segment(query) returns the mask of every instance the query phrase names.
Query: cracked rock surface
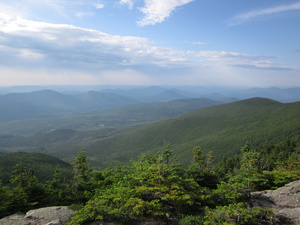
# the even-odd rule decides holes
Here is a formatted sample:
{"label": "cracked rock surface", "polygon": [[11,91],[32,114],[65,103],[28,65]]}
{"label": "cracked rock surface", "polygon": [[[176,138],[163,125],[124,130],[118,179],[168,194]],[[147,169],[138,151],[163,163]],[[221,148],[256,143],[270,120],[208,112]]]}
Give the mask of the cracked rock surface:
{"label": "cracked rock surface", "polygon": [[300,179],[299,181],[295,181],[275,190],[271,190],[256,192],[251,193],[251,206],[259,206],[265,208],[272,208],[277,216],[281,218],[284,218],[294,225],[300,225]]}

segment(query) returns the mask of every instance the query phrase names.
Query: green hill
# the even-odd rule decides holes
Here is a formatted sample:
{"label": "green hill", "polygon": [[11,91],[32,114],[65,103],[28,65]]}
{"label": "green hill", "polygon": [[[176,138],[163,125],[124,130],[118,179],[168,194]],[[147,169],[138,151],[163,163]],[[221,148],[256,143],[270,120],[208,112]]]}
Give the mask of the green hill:
{"label": "green hill", "polygon": [[47,181],[52,179],[56,167],[60,168],[63,178],[70,178],[72,175],[72,168],[71,164],[65,162],[55,157],[39,153],[29,153],[19,152],[15,153],[0,155],[0,180],[4,181],[4,182],[8,180],[11,173],[14,169],[17,164],[21,164],[25,167],[28,172],[31,171],[35,174],[40,181]]}
{"label": "green hill", "polygon": [[149,151],[156,152],[171,144],[175,154],[181,162],[190,162],[192,155],[191,151],[194,146],[200,146],[205,151],[212,150],[216,158],[220,159],[222,157],[239,151],[240,147],[247,143],[254,145],[269,142],[278,142],[287,138],[299,138],[300,134],[300,102],[285,104],[268,99],[260,98],[253,98],[247,100],[201,109],[176,118],[157,122],[101,140],[91,145],[86,147],[86,154],[92,158],[91,164],[97,167],[116,163],[118,161],[124,162],[132,158],[136,158],[140,153]]}
{"label": "green hill", "polygon": [[[79,125],[90,124],[92,129],[65,129],[53,130],[25,136],[0,135],[0,152],[18,152],[16,151],[43,153],[57,157],[70,163],[82,148],[86,148],[86,153],[92,166],[100,168],[134,159],[143,152],[157,152],[171,144],[175,154],[182,163],[189,163],[192,157],[192,150],[195,146],[199,146],[206,152],[212,150],[217,159],[237,152],[244,144],[249,143],[254,146],[264,143],[277,142],[290,138],[300,138],[300,102],[292,103],[281,103],[273,100],[261,98],[253,98],[247,100],[200,109],[172,119],[163,120],[145,125],[124,127],[125,125],[142,123],[143,117],[145,121],[166,116],[173,116],[186,110],[192,110],[201,101],[195,100],[178,100],[159,105],[153,104],[125,106],[119,111],[108,110],[102,115],[82,115],[82,117],[74,118],[68,122],[77,121]],[[207,101],[207,105],[216,103]]]}
{"label": "green hill", "polygon": [[[19,136],[46,132],[57,129],[74,129],[78,130],[97,129],[104,127],[117,127],[156,121],[175,117],[199,109],[215,105],[223,104],[223,102],[202,98],[197,98],[195,99],[180,99],[162,103],[161,102],[153,103],[133,104],[110,108],[110,109],[91,111],[83,113],[71,114],[58,118],[49,118],[35,119],[19,120],[0,123],[0,135],[6,135]],[[2,146],[2,142],[0,140],[0,147]]]}

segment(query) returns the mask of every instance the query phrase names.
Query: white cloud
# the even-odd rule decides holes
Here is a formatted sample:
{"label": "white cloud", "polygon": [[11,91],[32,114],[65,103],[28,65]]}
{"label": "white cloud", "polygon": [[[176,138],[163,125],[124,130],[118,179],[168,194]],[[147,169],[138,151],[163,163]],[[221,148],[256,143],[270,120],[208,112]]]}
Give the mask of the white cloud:
{"label": "white cloud", "polygon": [[275,60],[279,60],[279,57],[270,56],[254,55],[250,55],[236,52],[216,51],[189,51],[189,56],[196,58],[201,58],[208,63],[211,63],[217,66],[223,66],[236,67],[248,69],[265,70],[274,70],[274,71],[278,70],[282,71],[283,70],[292,70],[294,69],[283,65],[272,62]]}
{"label": "white cloud", "polygon": [[94,5],[96,9],[101,9],[105,7],[106,6],[102,3],[95,3]]}
{"label": "white cloud", "polygon": [[34,55],[39,59],[44,59],[44,63],[38,63],[35,67],[46,66],[51,66],[51,63],[58,67],[79,67],[103,69],[120,68],[125,68],[129,66],[138,66],[171,67],[179,58],[180,52],[173,49],[154,46],[148,39],[139,37],[110,35],[99,31],[81,28],[64,24],[54,24],[39,22],[28,20],[18,17],[12,17],[5,14],[0,14],[0,29],[2,32],[0,35],[0,55],[4,54],[7,59],[5,63],[9,63],[7,60],[11,58],[11,64],[19,60],[21,66],[24,62],[26,56],[30,57]]}
{"label": "white cloud", "polygon": [[190,44],[197,45],[204,45],[208,43],[203,42],[193,42]]}
{"label": "white cloud", "polygon": [[184,43],[195,45],[206,45],[207,43],[206,42],[196,41],[198,42],[186,41]]}
{"label": "white cloud", "polygon": [[77,12],[75,15],[76,17],[81,18],[89,17],[94,15],[94,12]]}
{"label": "white cloud", "polygon": [[132,9],[134,4],[133,0],[120,0],[119,3],[123,5],[128,5],[129,9]]}
{"label": "white cloud", "polygon": [[96,10],[102,9],[108,5],[112,5],[117,3],[128,6],[129,9],[133,9],[136,3],[142,3],[143,5],[139,10],[143,15],[141,19],[137,22],[138,26],[154,25],[154,24],[163,22],[167,18],[169,17],[176,8],[196,0],[116,0],[116,2],[112,1],[92,0],[22,0],[21,2],[18,0],[11,0],[5,3],[0,3],[0,11],[25,17],[42,21],[46,17],[50,21],[56,21],[60,18],[71,20],[74,16],[77,17],[82,18],[87,16],[96,15]]}
{"label": "white cloud", "polygon": [[11,0],[4,3],[0,3],[0,12],[4,12],[13,15],[18,15],[24,17],[42,21],[46,18],[49,20],[54,19],[55,21],[62,18],[70,20],[70,18],[74,17],[80,17],[89,16],[93,14],[97,9],[101,9],[105,7],[105,5],[102,1],[98,0],[21,0],[23,1],[15,0]]}
{"label": "white cloud", "polygon": [[232,26],[241,24],[250,20],[254,19],[258,17],[266,16],[267,15],[279,13],[294,10],[300,10],[300,2],[296,2],[298,3],[288,4],[290,5],[284,5],[273,7],[263,9],[259,10],[251,11],[246,13],[240,14],[232,18],[228,23],[229,26]]}
{"label": "white cloud", "polygon": [[[216,67],[221,71],[268,70],[273,71],[290,69],[282,65],[274,63],[278,58],[270,56],[249,55],[236,52],[214,51],[182,51],[170,48],[157,46],[147,38],[111,35],[100,31],[82,28],[65,24],[54,24],[34,21],[18,17],[0,13],[0,80],[5,80],[6,74],[14,74],[15,81],[25,84],[41,84],[58,82],[62,84],[86,84],[91,83],[104,84],[120,82],[129,84],[133,82],[147,84],[156,83],[160,80],[170,84],[170,77],[179,82],[196,79],[197,74],[203,74],[203,67],[207,76],[212,77]],[[20,74],[19,81],[16,77]]]}
{"label": "white cloud", "polygon": [[138,26],[154,25],[162,22],[171,15],[172,12],[178,7],[189,3],[193,1],[195,0],[144,0],[144,1],[145,6],[139,10],[144,14],[144,18],[137,22]]}

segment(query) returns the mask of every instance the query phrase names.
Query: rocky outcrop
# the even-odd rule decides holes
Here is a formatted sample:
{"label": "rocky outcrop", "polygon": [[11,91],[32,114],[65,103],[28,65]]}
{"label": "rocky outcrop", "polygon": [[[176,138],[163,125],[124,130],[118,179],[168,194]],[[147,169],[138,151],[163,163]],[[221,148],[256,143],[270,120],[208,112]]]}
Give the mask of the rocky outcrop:
{"label": "rocky outcrop", "polygon": [[49,207],[32,210],[28,211],[25,216],[23,215],[14,215],[6,217],[0,220],[0,225],[64,225],[68,221],[70,217],[74,215],[75,213],[74,211],[65,206],[61,206],[59,207]]}
{"label": "rocky outcrop", "polygon": [[291,224],[300,225],[300,180],[288,184],[276,190],[271,190],[256,192],[251,193],[251,204],[254,208],[254,206],[259,206],[265,208],[272,208],[277,216],[282,221],[282,224]]}

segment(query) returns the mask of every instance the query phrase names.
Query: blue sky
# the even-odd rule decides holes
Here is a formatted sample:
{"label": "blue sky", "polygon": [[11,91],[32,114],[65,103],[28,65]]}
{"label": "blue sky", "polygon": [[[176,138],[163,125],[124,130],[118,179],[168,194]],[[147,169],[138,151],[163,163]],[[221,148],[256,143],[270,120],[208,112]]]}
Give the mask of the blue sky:
{"label": "blue sky", "polygon": [[196,85],[262,87],[278,86],[283,87],[300,86],[300,1],[293,0],[174,0],[23,0],[0,0],[0,86],[27,85],[88,85],[92,84],[131,85]]}

